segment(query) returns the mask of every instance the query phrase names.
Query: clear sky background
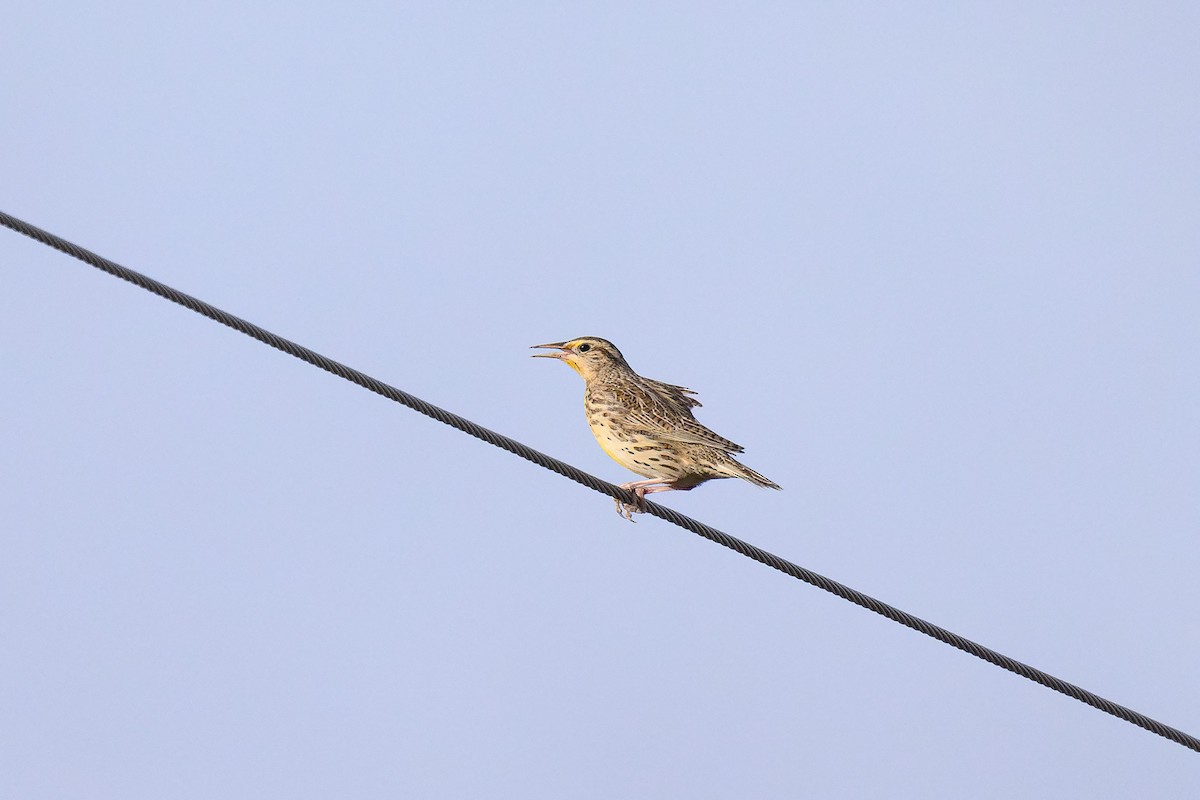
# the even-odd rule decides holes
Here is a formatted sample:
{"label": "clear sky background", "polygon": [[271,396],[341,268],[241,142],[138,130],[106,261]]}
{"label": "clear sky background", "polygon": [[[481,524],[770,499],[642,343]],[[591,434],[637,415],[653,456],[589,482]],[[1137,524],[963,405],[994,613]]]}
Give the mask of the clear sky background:
{"label": "clear sky background", "polygon": [[[633,479],[598,449],[583,421],[580,380],[560,363],[529,359],[529,345],[591,334],[614,340],[639,372],[700,391],[702,422],[748,447],[744,462],[785,486],[779,494],[724,480],[662,502],[824,574],[1196,735],[1200,732],[1200,367],[1200,8],[1194,3],[791,4],[133,3],[15,3],[0,28],[0,208],[613,482]],[[0,796],[14,798],[1186,797],[1200,788],[1200,755],[998,669],[652,518],[622,522],[609,500],[5,230],[0,230],[0,497]]]}

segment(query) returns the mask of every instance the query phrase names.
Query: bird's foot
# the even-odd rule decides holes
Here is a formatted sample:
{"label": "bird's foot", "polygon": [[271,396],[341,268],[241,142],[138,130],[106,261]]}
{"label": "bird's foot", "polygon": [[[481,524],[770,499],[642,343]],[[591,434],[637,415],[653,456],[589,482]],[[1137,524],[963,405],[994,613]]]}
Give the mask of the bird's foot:
{"label": "bird's foot", "polygon": [[623,502],[614,498],[614,502],[616,507],[617,513],[624,518],[632,522],[636,523],[632,516],[633,513],[642,513],[645,509],[639,509],[636,505]]}
{"label": "bird's foot", "polygon": [[618,500],[614,499],[617,511],[622,517],[632,522],[636,522],[632,516],[635,513],[645,513],[645,502],[646,484],[651,482],[634,482],[620,485],[620,488],[632,491],[635,497],[635,502],[631,504]]}

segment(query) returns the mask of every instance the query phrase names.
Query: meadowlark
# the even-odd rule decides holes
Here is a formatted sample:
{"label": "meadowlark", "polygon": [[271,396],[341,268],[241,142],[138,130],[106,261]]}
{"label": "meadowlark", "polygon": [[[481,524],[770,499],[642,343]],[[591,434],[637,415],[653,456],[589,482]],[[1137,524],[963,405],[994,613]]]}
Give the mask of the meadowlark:
{"label": "meadowlark", "polygon": [[699,424],[690,409],[701,406],[690,389],[642,377],[633,371],[617,348],[609,341],[595,337],[582,337],[564,342],[538,345],[531,349],[552,349],[556,351],[533,356],[561,359],[585,380],[585,410],[587,421],[601,448],[621,465],[647,479],[620,485],[636,494],[636,506],[617,501],[617,512],[632,522],[632,513],[643,511],[645,494],[673,490],[689,490],[706,481],[723,478],[741,478],[761,487],[781,489],[777,484],[735,460],[731,454],[744,452],[742,447]]}

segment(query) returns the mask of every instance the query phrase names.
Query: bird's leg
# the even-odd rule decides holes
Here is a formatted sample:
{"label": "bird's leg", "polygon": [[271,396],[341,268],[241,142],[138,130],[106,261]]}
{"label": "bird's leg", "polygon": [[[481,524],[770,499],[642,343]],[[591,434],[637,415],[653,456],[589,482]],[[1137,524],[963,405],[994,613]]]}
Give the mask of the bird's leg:
{"label": "bird's leg", "polygon": [[[644,498],[644,495],[659,492],[665,491],[680,490],[680,487],[669,484],[662,484],[664,485],[650,486],[638,490],[639,496]],[[692,487],[688,487],[689,490]]]}
{"label": "bird's leg", "polygon": [[635,504],[628,504],[615,499],[618,513],[625,518],[633,522],[632,513],[645,513],[645,494],[671,490],[676,488],[662,479],[649,479],[641,481],[631,482],[620,484],[620,488],[632,491],[636,499]]}

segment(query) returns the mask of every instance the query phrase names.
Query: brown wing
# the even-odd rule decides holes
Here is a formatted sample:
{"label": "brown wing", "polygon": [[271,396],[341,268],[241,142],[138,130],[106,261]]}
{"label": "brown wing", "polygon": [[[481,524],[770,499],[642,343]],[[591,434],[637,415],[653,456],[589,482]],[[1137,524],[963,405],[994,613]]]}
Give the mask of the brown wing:
{"label": "brown wing", "polygon": [[695,392],[685,387],[665,383],[649,379],[641,378],[642,382],[670,401],[682,404],[685,409],[702,405],[698,400],[694,399]]}
{"label": "brown wing", "polygon": [[669,441],[706,446],[730,453],[741,453],[745,448],[717,434],[696,421],[690,409],[701,404],[689,396],[692,392],[684,388],[638,377],[636,382],[620,383],[610,387],[618,403],[626,409],[626,421],[645,430],[649,434]]}

